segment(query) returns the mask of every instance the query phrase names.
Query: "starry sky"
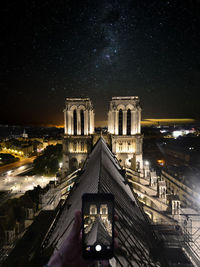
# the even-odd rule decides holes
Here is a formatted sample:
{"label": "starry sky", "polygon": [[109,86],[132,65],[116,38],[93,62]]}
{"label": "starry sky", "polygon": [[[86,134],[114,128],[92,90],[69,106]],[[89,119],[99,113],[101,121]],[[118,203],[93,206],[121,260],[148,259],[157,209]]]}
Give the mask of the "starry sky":
{"label": "starry sky", "polygon": [[0,124],[30,124],[34,125],[55,124],[63,124],[64,97],[90,97],[94,104],[96,120],[101,121],[106,120],[110,100],[112,96],[123,96],[136,95],[140,97],[143,110],[142,118],[200,118],[199,92],[200,84],[200,0],[83,0],[27,0],[6,0],[1,3],[0,20],[0,30],[1,34],[0,43],[1,58],[0,65]]}

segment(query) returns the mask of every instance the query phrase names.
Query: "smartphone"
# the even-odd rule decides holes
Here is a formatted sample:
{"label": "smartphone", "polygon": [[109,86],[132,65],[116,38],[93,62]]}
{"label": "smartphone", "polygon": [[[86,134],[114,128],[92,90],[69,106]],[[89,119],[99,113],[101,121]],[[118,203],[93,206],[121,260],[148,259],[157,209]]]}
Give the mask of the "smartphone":
{"label": "smartphone", "polygon": [[88,259],[108,259],[113,257],[114,241],[114,195],[109,193],[98,193],[96,194],[84,194],[82,197],[82,250],[83,258]]}

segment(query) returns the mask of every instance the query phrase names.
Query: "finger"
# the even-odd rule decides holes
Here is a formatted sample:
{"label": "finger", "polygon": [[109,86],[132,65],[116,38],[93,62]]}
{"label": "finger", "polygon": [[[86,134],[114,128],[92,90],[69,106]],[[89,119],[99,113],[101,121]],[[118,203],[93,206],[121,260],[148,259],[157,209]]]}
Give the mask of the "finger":
{"label": "finger", "polygon": [[115,229],[114,231],[114,236],[115,238],[118,237],[118,233]]}
{"label": "finger", "polygon": [[71,232],[71,237],[72,239],[75,238],[79,237],[81,228],[81,221],[82,223],[81,217],[81,213],[80,211],[76,211],[74,215],[74,221],[73,226]]}
{"label": "finger", "polygon": [[114,239],[114,248],[117,249],[119,247],[118,240]]}
{"label": "finger", "polygon": [[114,219],[115,221],[119,221],[119,219],[118,215],[114,215]]}
{"label": "finger", "polygon": [[104,260],[102,261],[101,262],[101,266],[104,267],[109,267],[109,261],[108,260]]}

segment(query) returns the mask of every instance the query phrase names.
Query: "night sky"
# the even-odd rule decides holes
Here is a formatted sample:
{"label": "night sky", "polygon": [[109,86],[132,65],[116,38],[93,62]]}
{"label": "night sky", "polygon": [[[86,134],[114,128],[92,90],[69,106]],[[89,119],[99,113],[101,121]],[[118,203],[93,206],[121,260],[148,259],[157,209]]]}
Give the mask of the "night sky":
{"label": "night sky", "polygon": [[107,120],[108,106],[112,96],[123,96],[136,95],[140,97],[143,109],[142,118],[200,118],[199,90],[200,82],[200,2],[196,0],[93,0],[70,1],[64,0],[6,0],[1,3],[0,20],[1,37],[0,42],[1,55],[0,66],[0,88],[1,92],[0,113],[0,124],[63,124],[63,111],[65,97],[90,97],[94,104],[96,121]]}

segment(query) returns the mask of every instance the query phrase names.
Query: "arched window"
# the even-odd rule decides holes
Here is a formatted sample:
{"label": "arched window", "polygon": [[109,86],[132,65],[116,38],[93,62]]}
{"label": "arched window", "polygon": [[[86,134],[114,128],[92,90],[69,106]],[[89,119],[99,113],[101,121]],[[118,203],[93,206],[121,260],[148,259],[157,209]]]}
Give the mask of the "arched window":
{"label": "arched window", "polygon": [[77,143],[75,141],[73,144],[73,152],[76,152],[77,150]]}
{"label": "arched window", "polygon": [[97,209],[96,205],[90,205],[90,215],[96,215],[97,213]]}
{"label": "arched window", "polygon": [[122,142],[119,142],[119,150],[121,153],[122,149],[122,144],[123,146]]}
{"label": "arched window", "polygon": [[119,133],[117,134],[122,135],[123,129],[123,113],[121,108],[119,111],[119,117],[118,122],[119,132],[118,130]]}
{"label": "arched window", "polygon": [[81,123],[81,135],[84,135],[84,114],[83,110],[80,111]]}
{"label": "arched window", "polygon": [[77,135],[77,112],[75,109],[73,112],[73,121],[74,131],[74,135]]}
{"label": "arched window", "polygon": [[81,151],[84,151],[84,142],[81,142]]}
{"label": "arched window", "polygon": [[127,135],[131,135],[131,111],[129,108],[127,111]]}

